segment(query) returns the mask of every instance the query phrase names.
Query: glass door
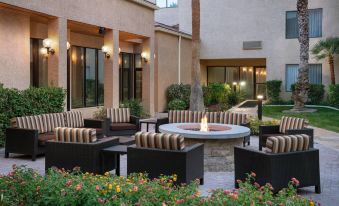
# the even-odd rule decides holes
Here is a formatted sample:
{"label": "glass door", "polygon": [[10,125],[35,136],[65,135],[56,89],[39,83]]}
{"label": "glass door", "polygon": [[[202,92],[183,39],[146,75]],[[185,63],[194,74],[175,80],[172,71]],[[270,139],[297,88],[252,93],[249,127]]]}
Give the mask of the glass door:
{"label": "glass door", "polygon": [[132,54],[128,53],[122,53],[121,55],[121,59],[120,76],[120,101],[122,101],[127,100],[132,98],[132,89],[133,83],[134,82],[130,81],[132,77],[132,68],[133,70],[132,61]]}
{"label": "glass door", "polygon": [[255,98],[258,95],[264,95],[265,98],[266,96],[266,67],[255,67]]}
{"label": "glass door", "polygon": [[246,96],[246,98],[250,99],[253,98],[254,94],[254,87],[253,89],[254,82],[253,67],[240,67],[240,80],[239,85],[240,91],[245,92]]}

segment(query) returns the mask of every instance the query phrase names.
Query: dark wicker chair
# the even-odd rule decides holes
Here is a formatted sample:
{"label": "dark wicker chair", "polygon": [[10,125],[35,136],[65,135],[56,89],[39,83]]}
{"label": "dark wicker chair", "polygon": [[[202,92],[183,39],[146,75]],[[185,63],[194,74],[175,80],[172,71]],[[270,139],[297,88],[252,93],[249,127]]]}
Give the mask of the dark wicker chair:
{"label": "dark wicker chair", "polygon": [[130,114],[130,109],[128,108],[107,108],[106,113],[107,114],[106,127],[107,136],[129,136],[133,135],[137,132],[139,131],[139,117],[134,116]]}
{"label": "dark wicker chair", "polygon": [[271,126],[259,126],[259,150],[262,150],[262,146],[263,148],[266,144],[266,141],[269,136],[289,135],[298,134],[306,134],[310,136],[310,147],[313,148],[314,142],[313,144],[314,134],[314,130],[310,128],[294,129],[287,129],[285,133],[280,133],[279,129],[280,127],[280,125],[273,125]]}
{"label": "dark wicker chair", "polygon": [[132,146],[127,148],[127,174],[134,173],[145,172],[149,174],[149,178],[157,178],[161,175],[170,175],[177,174],[177,183],[189,183],[197,179],[200,179],[200,184],[203,184],[204,170],[204,148],[203,144],[194,144],[196,145],[189,146],[184,149],[180,151],[176,150],[169,150],[149,148],[139,148]]}
{"label": "dark wicker chair", "polygon": [[[105,137],[93,143],[73,143],[65,142],[49,141],[46,143],[45,160],[45,169],[47,170],[52,167],[63,168],[67,170],[71,170],[75,167],[80,167],[80,170],[84,172],[90,172],[100,174],[115,169],[115,157],[109,158],[105,158],[105,163],[103,164],[101,156],[101,150],[108,147],[114,146],[119,144],[119,138],[111,137]],[[105,168],[102,166],[105,165]]]}
{"label": "dark wicker chair", "polygon": [[319,149],[310,149],[305,151],[301,151],[273,154],[260,151],[251,147],[241,148],[243,147],[234,147],[235,169],[235,185],[238,186],[236,180],[245,180],[248,174],[252,172],[256,172],[256,180],[261,186],[267,183],[271,183],[274,189],[274,193],[286,187],[293,177],[300,181],[299,187],[315,186],[315,193],[321,193],[320,179],[319,158]]}

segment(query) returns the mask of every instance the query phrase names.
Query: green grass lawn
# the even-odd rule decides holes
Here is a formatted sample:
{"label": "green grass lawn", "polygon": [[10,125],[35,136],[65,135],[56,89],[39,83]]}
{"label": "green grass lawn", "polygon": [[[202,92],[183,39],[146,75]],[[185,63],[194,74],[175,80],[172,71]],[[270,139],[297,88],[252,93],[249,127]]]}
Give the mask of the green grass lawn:
{"label": "green grass lawn", "polygon": [[283,116],[291,116],[303,118],[307,119],[309,121],[310,125],[321,128],[336,132],[339,132],[339,111],[331,110],[333,109],[321,108],[314,108],[318,111],[313,113],[292,114],[282,113],[283,110],[287,110],[293,108],[289,106],[264,106],[263,109],[263,116],[271,117],[273,118],[280,119],[282,115]]}

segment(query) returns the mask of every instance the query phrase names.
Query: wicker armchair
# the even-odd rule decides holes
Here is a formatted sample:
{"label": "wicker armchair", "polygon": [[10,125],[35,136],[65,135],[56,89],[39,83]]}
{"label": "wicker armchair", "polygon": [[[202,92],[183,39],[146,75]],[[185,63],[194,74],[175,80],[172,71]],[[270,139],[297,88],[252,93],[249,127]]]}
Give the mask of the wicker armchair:
{"label": "wicker armchair", "polygon": [[[115,159],[113,155],[112,158],[105,158],[106,163],[102,164],[101,154],[101,150],[108,147],[114,146],[119,144],[119,138],[110,137],[106,137],[92,143],[79,143],[65,142],[49,141],[46,143],[45,160],[45,169],[47,170],[52,167],[63,168],[67,170],[71,170],[75,167],[80,167],[81,171],[86,172],[91,172],[99,174],[115,169]],[[105,168],[102,166],[105,165]]]}
{"label": "wicker armchair", "polygon": [[140,130],[139,127],[139,117],[134,116],[130,114],[130,109],[128,108],[107,108],[107,120],[105,121],[106,127],[106,132],[107,136],[129,136],[133,135]]}

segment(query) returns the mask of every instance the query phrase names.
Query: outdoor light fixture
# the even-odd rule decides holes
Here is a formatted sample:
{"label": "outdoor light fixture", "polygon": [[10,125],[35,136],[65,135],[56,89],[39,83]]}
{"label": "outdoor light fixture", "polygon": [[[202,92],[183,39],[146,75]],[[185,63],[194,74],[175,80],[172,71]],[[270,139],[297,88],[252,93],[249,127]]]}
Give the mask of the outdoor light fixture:
{"label": "outdoor light fixture", "polygon": [[107,46],[102,46],[102,51],[107,59],[110,58],[109,50]]}
{"label": "outdoor light fixture", "polygon": [[142,52],[141,55],[143,61],[147,63],[148,61],[146,52]]}
{"label": "outdoor light fixture", "polygon": [[119,46],[119,53],[121,53],[121,48]]}
{"label": "outdoor light fixture", "polygon": [[67,50],[71,49],[70,48],[70,44],[67,40],[67,45],[66,43],[67,47]]}
{"label": "outdoor light fixture", "polygon": [[233,82],[234,87],[236,84],[237,86],[237,82]]}
{"label": "outdoor light fixture", "polygon": [[264,97],[263,95],[259,95],[257,96],[258,102],[257,100],[258,108],[257,113],[259,121],[260,120],[262,120],[262,101]]}
{"label": "outdoor light fixture", "polygon": [[52,56],[55,52],[55,50],[51,48],[52,44],[52,40],[47,38],[48,39],[44,39],[43,42],[43,46],[46,50],[46,54],[52,54]]}
{"label": "outdoor light fixture", "polygon": [[257,98],[259,100],[263,100],[264,96],[263,98],[263,95],[258,95]]}
{"label": "outdoor light fixture", "polygon": [[240,86],[245,86],[246,84],[246,82],[245,81],[241,81],[240,84]]}

